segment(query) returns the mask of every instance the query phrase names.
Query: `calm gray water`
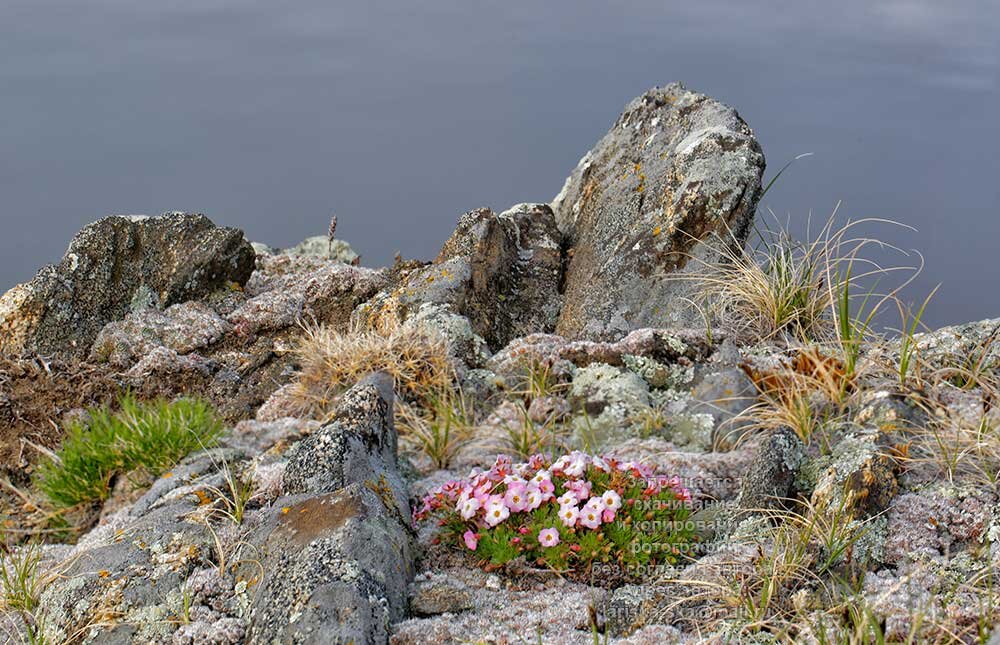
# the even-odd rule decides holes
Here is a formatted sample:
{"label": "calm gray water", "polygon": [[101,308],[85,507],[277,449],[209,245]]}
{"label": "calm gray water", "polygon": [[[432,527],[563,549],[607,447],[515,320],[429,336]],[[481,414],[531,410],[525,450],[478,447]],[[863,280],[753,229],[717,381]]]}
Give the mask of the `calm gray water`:
{"label": "calm gray water", "polygon": [[801,229],[810,214],[821,223],[840,199],[844,217],[888,217],[919,229],[876,231],[899,245],[923,251],[927,268],[910,293],[917,299],[942,282],[926,318],[934,325],[1000,315],[996,286],[1000,278],[1000,186],[997,157],[1000,148],[1000,3],[926,0],[812,2],[662,1],[471,2],[456,1],[383,2],[179,0],[165,4],[127,0],[1,0],[0,22],[0,289],[30,278],[41,264],[58,259],[75,230],[104,214],[192,210],[246,230],[251,239],[287,246],[308,235],[323,234],[331,211],[339,215],[338,235],[352,242],[368,265],[387,263],[396,249],[409,257],[432,257],[460,214],[474,207],[551,200],[580,156],[604,133],[627,100],[651,86],[678,79],[737,107],[762,142],[772,173],[798,153],[813,152],[784,175],[762,204]]}

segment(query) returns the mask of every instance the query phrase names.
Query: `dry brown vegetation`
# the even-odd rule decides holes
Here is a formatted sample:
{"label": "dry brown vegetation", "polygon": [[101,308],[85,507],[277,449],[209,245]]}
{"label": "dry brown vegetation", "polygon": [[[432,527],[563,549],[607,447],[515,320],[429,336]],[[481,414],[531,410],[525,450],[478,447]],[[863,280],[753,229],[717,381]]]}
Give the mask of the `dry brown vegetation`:
{"label": "dry brown vegetation", "polygon": [[294,386],[293,397],[303,413],[321,418],[329,412],[340,394],[366,375],[375,371],[384,371],[392,377],[397,395],[410,402],[426,402],[427,398],[447,389],[453,383],[454,369],[448,355],[447,346],[443,339],[428,332],[404,325],[376,330],[353,330],[346,333],[322,325],[306,327],[296,350],[300,371]]}

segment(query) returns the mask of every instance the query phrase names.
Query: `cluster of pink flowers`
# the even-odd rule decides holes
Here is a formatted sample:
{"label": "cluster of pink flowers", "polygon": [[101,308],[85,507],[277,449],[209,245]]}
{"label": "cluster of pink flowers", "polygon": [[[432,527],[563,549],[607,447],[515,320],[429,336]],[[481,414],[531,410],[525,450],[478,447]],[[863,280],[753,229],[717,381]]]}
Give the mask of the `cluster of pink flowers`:
{"label": "cluster of pink flowers", "polygon": [[[489,471],[474,469],[466,479],[449,481],[430,492],[413,516],[417,521],[440,509],[452,510],[477,529],[491,529],[507,521],[513,513],[529,513],[547,504],[558,504],[558,517],[564,528],[597,530],[602,524],[613,522],[625,502],[631,503],[636,500],[623,500],[625,485],[598,491],[588,477],[588,473],[620,474],[616,481],[643,482],[643,495],[651,496],[668,487],[681,500],[690,500],[690,493],[682,486],[678,478],[656,478],[651,469],[641,464],[629,461],[619,461],[610,456],[598,457],[576,451],[552,461],[542,455],[534,455],[526,462],[514,464],[510,457],[500,455]],[[560,543],[559,531],[554,525],[541,530],[537,537],[540,546],[551,547]],[[463,536],[466,547],[476,549],[478,533],[470,528]]]}

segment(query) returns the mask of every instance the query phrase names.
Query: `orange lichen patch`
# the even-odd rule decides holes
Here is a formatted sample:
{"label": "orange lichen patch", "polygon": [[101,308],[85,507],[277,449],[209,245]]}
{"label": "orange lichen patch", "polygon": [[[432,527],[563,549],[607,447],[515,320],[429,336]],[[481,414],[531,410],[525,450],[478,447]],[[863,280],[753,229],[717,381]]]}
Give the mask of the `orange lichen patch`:
{"label": "orange lichen patch", "polygon": [[198,506],[205,506],[214,503],[215,500],[210,493],[202,489],[198,489],[193,492],[193,495],[197,498],[197,502]]}
{"label": "orange lichen patch", "polygon": [[595,179],[591,178],[584,186],[581,197],[581,208],[586,208],[586,206],[597,190],[598,186]]}
{"label": "orange lichen patch", "polygon": [[398,509],[396,495],[383,474],[377,482],[366,481],[364,485],[378,495],[384,506],[391,511]]}
{"label": "orange lichen patch", "polygon": [[279,519],[278,528],[295,546],[304,547],[319,538],[330,535],[345,525],[352,518],[363,518],[364,512],[361,500],[354,495],[340,491],[318,497],[308,499],[290,508],[296,512],[283,515]]}

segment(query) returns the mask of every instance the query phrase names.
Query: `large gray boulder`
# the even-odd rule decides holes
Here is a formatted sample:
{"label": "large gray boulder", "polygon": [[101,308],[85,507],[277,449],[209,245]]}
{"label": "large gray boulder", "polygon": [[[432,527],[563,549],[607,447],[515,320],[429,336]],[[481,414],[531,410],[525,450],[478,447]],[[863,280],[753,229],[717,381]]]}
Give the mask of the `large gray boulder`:
{"label": "large gray boulder", "polygon": [[17,286],[0,298],[0,351],[14,353],[33,351],[44,353],[63,352],[80,355],[86,353],[102,328],[109,322],[122,319],[131,311],[149,307],[164,308],[170,305],[200,298],[217,289],[246,283],[254,268],[254,251],[239,229],[217,227],[203,214],[171,213],[160,217],[110,216],[88,225],[76,235],[59,264],[44,266],[32,281]]}
{"label": "large gray boulder", "polygon": [[550,331],[554,328],[560,307],[559,283],[561,271],[560,237],[551,208],[544,204],[519,204],[498,215],[486,207],[462,215],[451,237],[446,241],[434,262],[409,272],[391,289],[387,289],[359,308],[355,317],[361,324],[378,327],[389,319],[393,324],[406,320],[426,304],[442,305],[453,313],[468,318],[475,333],[483,338],[493,351],[502,347],[512,339],[539,331]]}
{"label": "large gray boulder", "polygon": [[677,279],[719,258],[719,244],[744,243],[760,195],[765,159],[752,131],[734,109],[676,83],[653,89],[630,102],[608,133],[583,157],[552,204],[558,226],[565,237],[571,257],[565,276],[565,300],[556,331],[565,337],[619,338],[635,328],[703,323],[684,301],[695,288],[690,280]]}

